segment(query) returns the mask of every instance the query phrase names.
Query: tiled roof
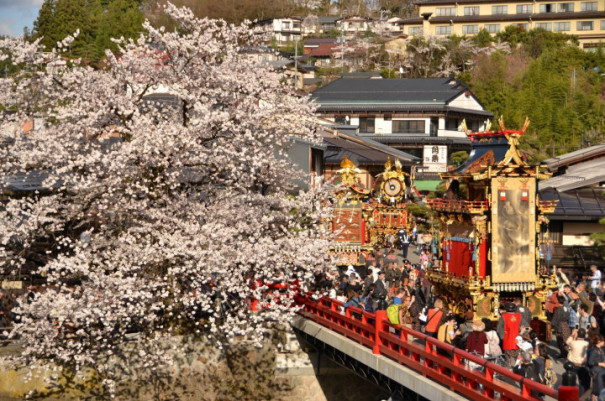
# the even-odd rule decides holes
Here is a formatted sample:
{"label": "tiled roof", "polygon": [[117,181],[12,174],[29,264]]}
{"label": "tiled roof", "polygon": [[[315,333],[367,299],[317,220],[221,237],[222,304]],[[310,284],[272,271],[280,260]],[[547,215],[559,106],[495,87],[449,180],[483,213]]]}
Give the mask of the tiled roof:
{"label": "tiled roof", "polygon": [[336,44],[337,42],[337,38],[310,38],[305,41],[304,46],[305,47],[314,46],[318,46],[322,44]]}
{"label": "tiled roof", "polygon": [[336,17],[326,16],[320,17],[322,16],[318,17],[318,22],[321,24],[326,24],[335,23],[340,20],[341,20],[341,17]]}
{"label": "tiled roof", "polygon": [[333,103],[368,103],[372,104],[379,103],[391,103],[395,104],[404,103],[444,104],[468,90],[451,78],[421,78],[411,79],[406,78],[402,79],[338,79],[312,93],[312,98],[322,105],[327,105]]}
{"label": "tiled roof", "polygon": [[540,190],[551,188],[555,189],[560,192],[563,192],[589,186],[597,185],[605,181],[605,157],[599,158],[569,166],[564,174],[558,175],[546,180],[540,182],[539,186]]}
{"label": "tiled roof", "polygon": [[329,148],[324,152],[324,158],[327,164],[339,164],[342,160],[343,156],[347,155],[350,159],[362,164],[384,164],[388,157],[399,160],[405,165],[412,165],[419,162],[420,158],[367,138],[344,132],[347,131],[347,127],[330,126],[337,131],[335,136],[330,131],[325,131],[324,142]]}
{"label": "tiled roof", "polygon": [[566,166],[580,162],[586,161],[595,157],[601,157],[605,156],[605,144],[601,144],[581,149],[562,155],[551,158],[543,161],[548,167],[550,171],[555,171],[562,166]]}
{"label": "tiled roof", "polygon": [[334,49],[339,46],[338,45],[334,43],[332,44],[321,44],[317,47],[316,48],[312,48],[308,55],[314,57],[329,57],[333,55]]}
{"label": "tiled roof", "polygon": [[605,188],[596,188],[591,187],[587,188],[583,188],[562,192],[552,188],[544,189],[539,191],[540,198],[543,200],[558,200],[554,214],[549,214],[548,218],[552,220],[565,220],[571,218],[575,220],[592,221],[597,221],[605,216]]}

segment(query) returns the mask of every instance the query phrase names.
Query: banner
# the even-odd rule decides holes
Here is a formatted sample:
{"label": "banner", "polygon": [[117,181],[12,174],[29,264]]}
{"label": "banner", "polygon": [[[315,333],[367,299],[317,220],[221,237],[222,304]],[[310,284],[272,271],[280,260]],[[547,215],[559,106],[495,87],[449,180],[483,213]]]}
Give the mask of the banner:
{"label": "banner", "polygon": [[493,179],[491,185],[492,207],[492,241],[491,245],[492,267],[492,283],[512,283],[535,282],[536,276],[536,207],[535,203],[536,195],[536,181],[534,177],[514,178],[503,177]]}

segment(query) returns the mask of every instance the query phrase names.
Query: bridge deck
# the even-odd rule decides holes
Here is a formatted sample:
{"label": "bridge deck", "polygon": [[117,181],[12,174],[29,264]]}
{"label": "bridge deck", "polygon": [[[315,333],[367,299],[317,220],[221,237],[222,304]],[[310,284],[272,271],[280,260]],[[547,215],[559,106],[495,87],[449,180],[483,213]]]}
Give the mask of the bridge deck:
{"label": "bridge deck", "polygon": [[417,394],[429,400],[436,401],[466,401],[466,398],[453,392],[439,384],[410,369],[406,368],[395,361],[389,359],[382,356],[373,354],[372,350],[361,345],[308,319],[301,316],[296,316],[291,325],[296,329],[307,334],[349,356],[360,362]]}

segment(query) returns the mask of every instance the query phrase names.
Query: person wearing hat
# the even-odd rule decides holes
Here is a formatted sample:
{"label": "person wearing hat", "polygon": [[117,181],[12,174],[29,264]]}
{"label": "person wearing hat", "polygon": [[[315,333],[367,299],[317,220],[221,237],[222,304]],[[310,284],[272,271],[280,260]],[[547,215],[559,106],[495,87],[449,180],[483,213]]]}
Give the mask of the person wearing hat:
{"label": "person wearing hat", "polygon": [[[480,320],[476,320],[472,322],[472,332],[468,336],[466,342],[466,349],[469,353],[473,353],[481,357],[485,357],[485,352],[486,344],[488,344],[488,340],[487,336],[484,331],[486,325]],[[469,360],[469,367],[473,369],[479,369],[482,367],[478,365]]]}
{"label": "person wearing hat", "polygon": [[409,245],[410,245],[411,239],[410,234],[409,236],[405,230],[406,229],[401,228],[398,232],[397,235],[402,248],[402,255],[404,259],[407,258]]}
{"label": "person wearing hat", "polygon": [[505,313],[501,314],[498,324],[497,329],[498,334],[502,340],[502,348],[509,366],[513,366],[518,356],[519,350],[516,343],[516,337],[520,334],[521,318],[521,314],[517,312],[516,304],[508,302],[504,305]]}
{"label": "person wearing hat", "polygon": [[461,336],[459,336],[459,341],[457,346],[461,348],[466,348],[466,342],[469,336],[473,332],[474,318],[474,313],[472,310],[468,310],[465,314],[465,321],[460,326]]}
{"label": "person wearing hat", "polygon": [[374,282],[375,286],[374,297],[379,300],[379,309],[386,310],[386,298],[388,294],[388,285],[385,281],[385,271],[378,271],[378,279]]}

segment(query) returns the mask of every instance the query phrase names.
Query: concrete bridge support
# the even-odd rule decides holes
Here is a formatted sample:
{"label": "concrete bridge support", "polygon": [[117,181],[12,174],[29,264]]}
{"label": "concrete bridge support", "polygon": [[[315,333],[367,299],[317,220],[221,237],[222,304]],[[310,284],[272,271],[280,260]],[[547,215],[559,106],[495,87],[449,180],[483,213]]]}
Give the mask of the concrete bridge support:
{"label": "concrete bridge support", "polygon": [[467,399],[453,392],[416,372],[401,365],[396,362],[385,357],[373,354],[371,349],[362,346],[312,321],[296,315],[292,323],[292,327],[299,337],[316,349],[323,357],[319,361],[319,371],[321,375],[322,362],[326,356],[360,376],[386,390],[386,399],[390,398],[394,401],[462,401]]}

